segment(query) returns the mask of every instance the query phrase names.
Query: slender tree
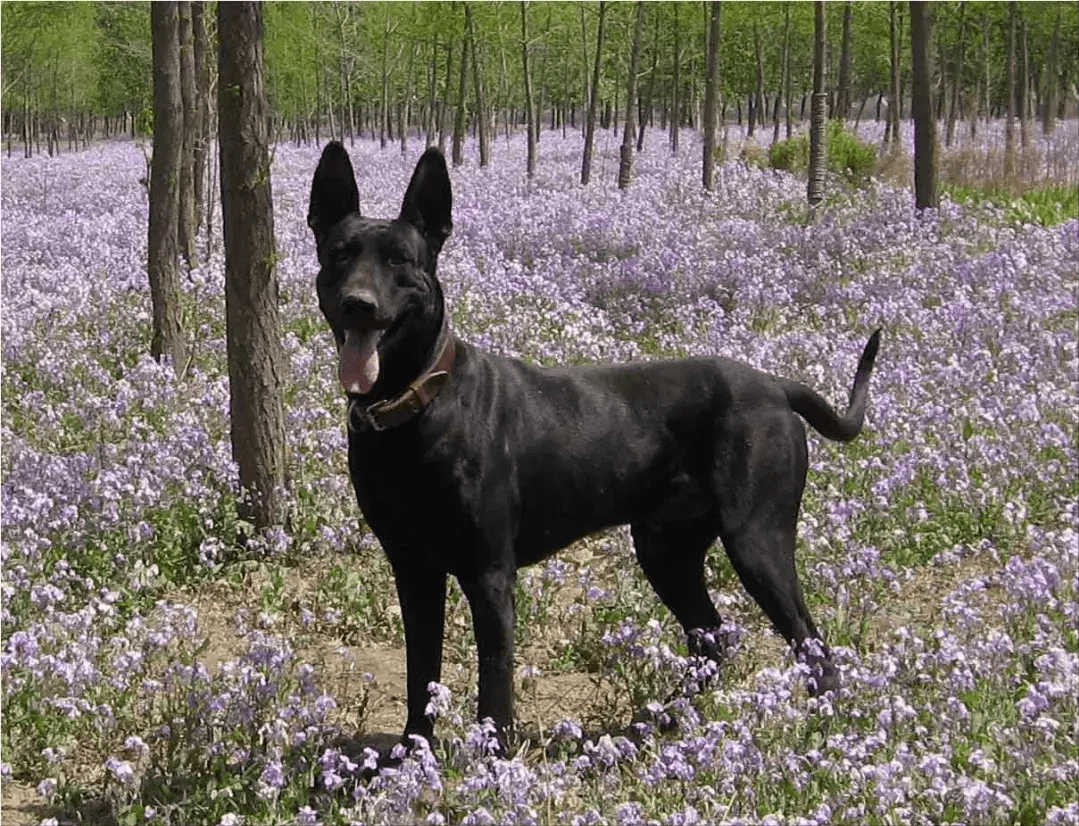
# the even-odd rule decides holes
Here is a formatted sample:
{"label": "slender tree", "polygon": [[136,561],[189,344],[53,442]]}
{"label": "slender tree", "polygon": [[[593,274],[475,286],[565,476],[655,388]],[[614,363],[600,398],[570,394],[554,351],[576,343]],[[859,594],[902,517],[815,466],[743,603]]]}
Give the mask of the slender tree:
{"label": "slender tree", "polygon": [[956,123],[960,115],[959,111],[965,52],[966,29],[965,12],[966,6],[960,3],[958,13],[958,53],[956,70],[952,85],[952,91],[948,115],[946,133],[946,146],[951,146],[954,140]]}
{"label": "slender tree", "polygon": [[934,116],[932,93],[931,36],[931,11],[928,3],[916,0],[910,2],[910,21],[912,60],[912,109],[914,121],[914,169],[916,204],[918,209],[937,208],[936,176],[937,170],[936,122]]}
{"label": "slender tree", "polygon": [[462,38],[461,45],[460,67],[457,104],[454,126],[452,149],[452,163],[455,168],[463,163],[463,147],[465,136],[467,75],[468,61],[468,38]]}
{"label": "slender tree", "polygon": [[605,0],[600,0],[598,10],[598,19],[596,47],[586,127],[586,134],[582,160],[581,183],[587,185],[590,179],[595,129],[597,101],[599,94],[599,81],[603,52],[603,44],[604,24],[607,8]]}
{"label": "slender tree", "polygon": [[1043,134],[1051,135],[1055,128],[1055,123],[1059,77],[1059,45],[1063,11],[1058,7],[1055,19],[1044,78],[1042,98],[1042,124]]}
{"label": "slender tree", "polygon": [[704,120],[702,184],[705,190],[710,191],[714,190],[714,174],[716,135],[717,85],[718,65],[720,10],[720,0],[713,0],[710,4],[707,50],[705,107],[703,120]]}
{"label": "slender tree", "polygon": [[631,182],[634,144],[636,136],[635,122],[637,106],[637,77],[644,12],[644,2],[637,0],[634,33],[631,49],[626,106],[626,115],[622,142],[620,150],[620,161],[617,181],[619,189],[626,189]]}
{"label": "slender tree", "polygon": [[529,45],[527,30],[527,4],[525,0],[521,0],[520,6],[521,14],[521,32],[523,75],[525,98],[527,141],[526,169],[528,178],[533,178],[536,160],[536,142],[535,138],[536,120],[533,104],[532,84],[528,57]]}
{"label": "slender tree", "polygon": [[677,154],[679,145],[679,138],[681,123],[680,76],[681,51],[680,46],[680,29],[678,16],[679,4],[673,3],[673,31],[671,102],[670,141],[671,154]]}
{"label": "slender tree", "polygon": [[181,254],[189,266],[197,266],[196,240],[198,231],[195,188],[195,150],[199,137],[199,123],[191,0],[181,0],[178,4],[180,80],[182,107],[181,167],[179,181],[178,241]]}
{"label": "slender tree", "polygon": [[1004,160],[1004,178],[1010,181],[1014,177],[1015,171],[1015,142],[1014,125],[1016,106],[1015,73],[1017,12],[1015,0],[1010,0],[1009,4],[1006,79],[1006,110]]}
{"label": "slender tree", "polygon": [[219,2],[216,8],[220,38],[218,103],[222,214],[224,235],[227,348],[229,368],[232,454],[239,468],[240,484],[246,494],[240,509],[258,528],[281,523],[284,517],[285,443],[282,385],[286,362],[280,338],[267,108],[264,84],[262,3],[258,2]]}
{"label": "slender tree", "polygon": [[181,169],[183,114],[180,84],[179,29],[179,11],[177,2],[156,2],[150,6],[152,34],[154,122],[153,133],[153,155],[150,174],[148,245],[148,274],[151,291],[153,328],[150,354],[159,361],[166,355],[171,357],[174,370],[179,376],[186,368],[186,346],[181,325],[178,222],[179,214],[179,180]]}
{"label": "slender tree", "polygon": [[833,119],[844,121],[849,115],[850,107],[852,28],[852,13],[853,3],[847,0],[844,4],[843,24],[835,110],[832,115]]}
{"label": "slender tree", "polygon": [[487,167],[489,160],[489,137],[487,109],[485,104],[482,71],[479,61],[476,43],[477,38],[471,4],[466,2],[464,6],[466,22],[466,36],[469,48],[472,65],[473,85],[474,89],[476,126],[478,134],[480,161],[480,167]]}
{"label": "slender tree", "polygon": [[209,137],[211,133],[211,78],[212,50],[209,44],[210,34],[207,30],[207,17],[203,0],[194,0],[191,4],[192,36],[196,87],[196,136],[194,148],[194,195],[196,218],[196,227],[201,227],[204,216],[207,174]]}
{"label": "slender tree", "polygon": [[807,196],[811,215],[823,197],[826,162],[826,135],[827,94],[825,82],[825,69],[827,33],[826,26],[827,21],[825,3],[821,0],[814,0],[815,12],[813,74],[813,90],[811,106],[810,146],[809,173],[807,187]]}
{"label": "slender tree", "polygon": [[892,144],[897,147],[900,141],[901,107],[900,72],[900,46],[902,22],[899,1],[891,0],[889,7],[890,60],[889,107],[888,112],[890,133],[886,131],[886,137],[890,137]]}

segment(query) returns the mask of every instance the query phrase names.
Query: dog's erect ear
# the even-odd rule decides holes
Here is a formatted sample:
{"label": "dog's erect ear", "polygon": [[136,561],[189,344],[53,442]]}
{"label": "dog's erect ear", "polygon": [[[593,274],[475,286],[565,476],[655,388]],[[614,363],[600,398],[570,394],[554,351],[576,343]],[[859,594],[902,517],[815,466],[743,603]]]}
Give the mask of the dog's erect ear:
{"label": "dog's erect ear", "polygon": [[437,148],[433,147],[426,150],[418,162],[403,200],[400,218],[416,227],[425,238],[430,247],[437,253],[452,230],[452,194],[449,176],[444,156]]}
{"label": "dog's erect ear", "polygon": [[347,152],[340,142],[333,141],[325,147],[313,179],[307,221],[319,245],[330,229],[348,214],[359,213],[359,196],[353,169]]}

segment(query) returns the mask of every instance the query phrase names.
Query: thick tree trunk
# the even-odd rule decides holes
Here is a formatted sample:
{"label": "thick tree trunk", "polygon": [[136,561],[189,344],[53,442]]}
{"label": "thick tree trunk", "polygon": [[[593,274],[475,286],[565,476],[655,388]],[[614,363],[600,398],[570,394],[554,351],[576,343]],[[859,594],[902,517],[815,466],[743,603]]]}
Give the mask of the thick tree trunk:
{"label": "thick tree trunk", "polygon": [[582,185],[587,185],[590,179],[596,121],[597,99],[599,95],[599,79],[602,61],[604,24],[607,8],[605,0],[599,0],[597,36],[590,96],[586,124],[586,134],[582,160],[581,181]]}
{"label": "thick tree trunk", "polygon": [[826,165],[826,138],[827,94],[825,77],[826,43],[827,37],[826,24],[827,18],[824,0],[815,0],[814,54],[813,69],[813,91],[811,107],[810,150],[807,195],[811,217],[817,205],[823,200],[825,169]]}
{"label": "thick tree trunk", "polygon": [[482,73],[482,68],[479,64],[474,20],[470,3],[464,3],[466,22],[466,34],[469,46],[472,68],[474,95],[476,103],[476,116],[479,146],[480,162],[480,167],[486,167],[489,162],[489,128],[487,110],[485,103]]}
{"label": "thick tree trunk", "polygon": [[521,0],[521,26],[523,75],[525,96],[527,143],[526,172],[529,178],[533,177],[536,160],[535,122],[535,115],[533,107],[532,86],[528,55],[529,48],[527,29],[527,4],[525,0]]}
{"label": "thick tree trunk", "polygon": [[620,150],[620,161],[617,181],[619,189],[627,189],[632,179],[633,150],[636,137],[637,77],[644,12],[644,3],[638,0],[636,7],[634,34],[632,43],[628,76],[626,107],[623,138]]}
{"label": "thick tree trunk", "polygon": [[148,246],[148,274],[151,291],[153,327],[150,353],[158,362],[165,356],[171,357],[174,371],[181,376],[186,366],[186,346],[181,325],[178,222],[183,123],[182,97],[180,88],[179,11],[177,2],[151,3],[154,117],[153,152],[150,174]]}
{"label": "thick tree trunk", "polygon": [[937,208],[936,180],[937,170],[936,121],[934,115],[932,95],[932,36],[929,4],[920,0],[912,0],[910,7],[912,63],[912,109],[914,120],[914,170],[916,205],[918,209]]}
{"label": "thick tree trunk", "polygon": [[716,139],[717,79],[719,58],[720,0],[712,0],[709,7],[709,20],[707,49],[705,107],[704,106],[702,183],[705,190],[710,191],[714,190],[714,174]]}
{"label": "thick tree trunk", "polygon": [[283,522],[286,457],[282,387],[286,363],[280,337],[267,109],[264,81],[262,5],[257,2],[218,2],[218,30],[220,34],[218,99],[220,123],[219,142],[225,257],[226,312],[232,449],[245,495],[240,510],[258,529]]}
{"label": "thick tree trunk", "polygon": [[179,187],[178,241],[181,254],[189,266],[197,266],[197,224],[195,188],[195,148],[199,138],[198,110],[191,2],[182,0],[178,3],[179,15],[179,49],[181,94],[183,114],[182,142]]}

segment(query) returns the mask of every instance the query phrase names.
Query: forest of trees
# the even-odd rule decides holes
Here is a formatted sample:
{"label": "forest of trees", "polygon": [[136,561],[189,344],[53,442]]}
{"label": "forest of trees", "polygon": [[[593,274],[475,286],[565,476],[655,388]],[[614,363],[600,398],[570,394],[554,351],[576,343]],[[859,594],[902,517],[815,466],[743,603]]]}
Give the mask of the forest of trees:
{"label": "forest of trees", "polygon": [[[525,127],[531,110],[536,141],[545,129],[584,129],[592,85],[596,82],[596,128],[625,130],[629,67],[635,61],[635,125],[700,127],[704,113],[710,8],[708,3],[646,3],[640,13],[634,3],[270,3],[265,4],[265,56],[272,137],[305,142],[372,137],[387,143],[415,138],[444,146],[470,129],[485,145],[493,136]],[[2,123],[6,151],[57,153],[112,135],[153,133],[151,17],[148,2],[18,3],[2,7]],[[1079,6],[1073,3],[987,3],[935,2],[931,4],[933,43],[929,45],[934,106],[943,142],[951,142],[958,124],[1007,114],[1010,88],[1016,118],[1050,131],[1058,117],[1075,114],[1079,61]],[[808,117],[813,78],[814,4],[724,2],[718,24],[717,120],[777,131]],[[911,117],[910,5],[905,3],[831,2],[826,4],[828,116],[851,120]],[[208,100],[215,99],[216,45],[194,44],[198,71],[208,71]],[[205,25],[204,37],[217,41],[211,4],[192,3]],[[898,112],[887,103],[898,95]]]}

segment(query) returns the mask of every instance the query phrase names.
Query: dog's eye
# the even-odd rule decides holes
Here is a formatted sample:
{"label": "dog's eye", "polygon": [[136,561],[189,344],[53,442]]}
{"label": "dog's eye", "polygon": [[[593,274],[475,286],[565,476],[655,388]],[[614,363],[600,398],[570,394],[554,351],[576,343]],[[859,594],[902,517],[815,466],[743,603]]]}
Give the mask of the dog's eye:
{"label": "dog's eye", "polygon": [[402,267],[408,264],[409,262],[405,255],[395,252],[391,252],[387,259],[388,265],[392,267]]}

